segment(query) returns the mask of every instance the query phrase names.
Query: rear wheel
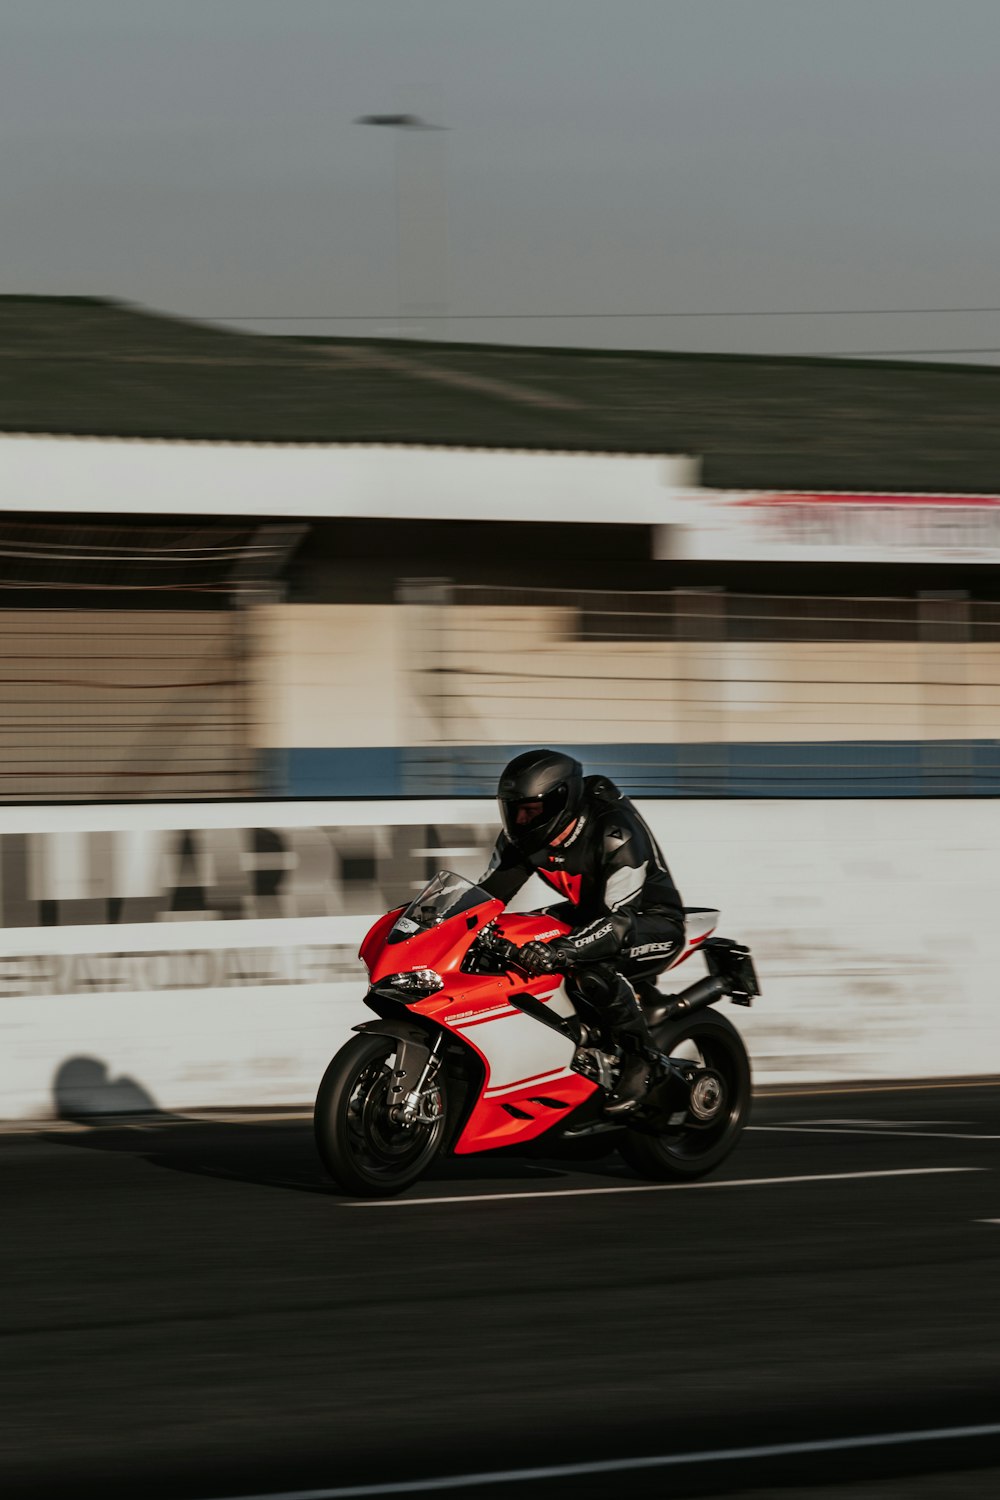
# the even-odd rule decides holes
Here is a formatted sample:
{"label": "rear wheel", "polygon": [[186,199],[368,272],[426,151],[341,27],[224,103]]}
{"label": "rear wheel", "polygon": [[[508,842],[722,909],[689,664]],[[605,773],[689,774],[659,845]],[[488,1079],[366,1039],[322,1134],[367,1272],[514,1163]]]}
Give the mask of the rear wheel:
{"label": "rear wheel", "polygon": [[750,1062],[738,1030],[723,1016],[709,1011],[688,1019],[671,1022],[653,1031],[660,1049],[669,1056],[689,1063],[695,1074],[690,1090],[675,1081],[662,1085],[650,1101],[659,1106],[661,1123],[650,1129],[631,1128],[619,1145],[620,1154],[640,1175],[657,1180],[692,1179],[709,1173],[732,1152],[749,1117],[751,1090]]}
{"label": "rear wheel", "polygon": [[446,1107],[443,1070],[437,1075],[435,1106],[438,1114],[432,1124],[398,1125],[388,1117],[387,1097],[396,1047],[393,1037],[363,1033],[351,1039],[332,1059],[319,1088],[314,1113],[314,1133],[319,1154],[329,1173],[342,1188],[361,1196],[390,1196],[405,1190],[421,1176],[439,1151],[445,1127]]}

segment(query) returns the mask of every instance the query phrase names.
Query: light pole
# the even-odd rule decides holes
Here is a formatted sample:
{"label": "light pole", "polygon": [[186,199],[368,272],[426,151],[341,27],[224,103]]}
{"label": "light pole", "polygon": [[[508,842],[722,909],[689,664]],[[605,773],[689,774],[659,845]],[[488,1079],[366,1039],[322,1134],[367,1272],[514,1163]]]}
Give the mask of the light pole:
{"label": "light pole", "polygon": [[402,335],[411,338],[443,338],[447,330],[447,270],[446,127],[433,125],[412,114],[372,114],[359,117],[354,123],[392,129],[395,146],[397,312]]}

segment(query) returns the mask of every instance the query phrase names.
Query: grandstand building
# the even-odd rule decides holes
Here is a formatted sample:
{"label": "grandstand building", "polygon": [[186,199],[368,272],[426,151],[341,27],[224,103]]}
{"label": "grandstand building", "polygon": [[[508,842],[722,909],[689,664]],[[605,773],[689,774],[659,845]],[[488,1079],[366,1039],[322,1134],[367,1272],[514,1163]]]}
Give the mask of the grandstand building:
{"label": "grandstand building", "polygon": [[526,743],[558,742],[644,796],[993,796],[1000,775],[1000,437],[992,417],[1000,371],[907,363],[612,353],[261,337],[180,322],[89,299],[0,299],[0,632],[6,699],[0,754],[0,798],[23,802],[285,797],[476,796],[490,792],[501,760]]}

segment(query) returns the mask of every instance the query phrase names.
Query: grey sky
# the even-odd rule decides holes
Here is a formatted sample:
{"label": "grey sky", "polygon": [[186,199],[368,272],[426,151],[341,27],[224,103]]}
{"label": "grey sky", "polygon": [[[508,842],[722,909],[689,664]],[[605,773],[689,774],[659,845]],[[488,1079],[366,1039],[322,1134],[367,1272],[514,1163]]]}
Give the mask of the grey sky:
{"label": "grey sky", "polygon": [[[393,133],[353,125],[360,113],[409,110],[450,128],[425,150],[447,153],[448,305],[451,313],[1000,306],[1000,3],[996,0],[0,0],[0,291],[109,294],[180,312],[220,317],[377,313],[373,322],[246,323],[275,331],[381,333],[398,327]],[[450,336],[554,343],[731,350],[1000,349],[1000,313],[830,318],[451,322]]]}

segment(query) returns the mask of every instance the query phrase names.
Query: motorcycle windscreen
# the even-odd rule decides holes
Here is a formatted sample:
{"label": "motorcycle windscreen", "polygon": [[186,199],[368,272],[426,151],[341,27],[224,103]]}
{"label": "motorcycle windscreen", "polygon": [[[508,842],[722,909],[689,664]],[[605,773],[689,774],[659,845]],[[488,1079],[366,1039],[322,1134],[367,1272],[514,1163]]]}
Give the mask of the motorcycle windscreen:
{"label": "motorcycle windscreen", "polygon": [[410,904],[393,925],[386,940],[390,944],[402,942],[418,933],[438,926],[447,919],[492,900],[487,891],[451,871],[441,871]]}

